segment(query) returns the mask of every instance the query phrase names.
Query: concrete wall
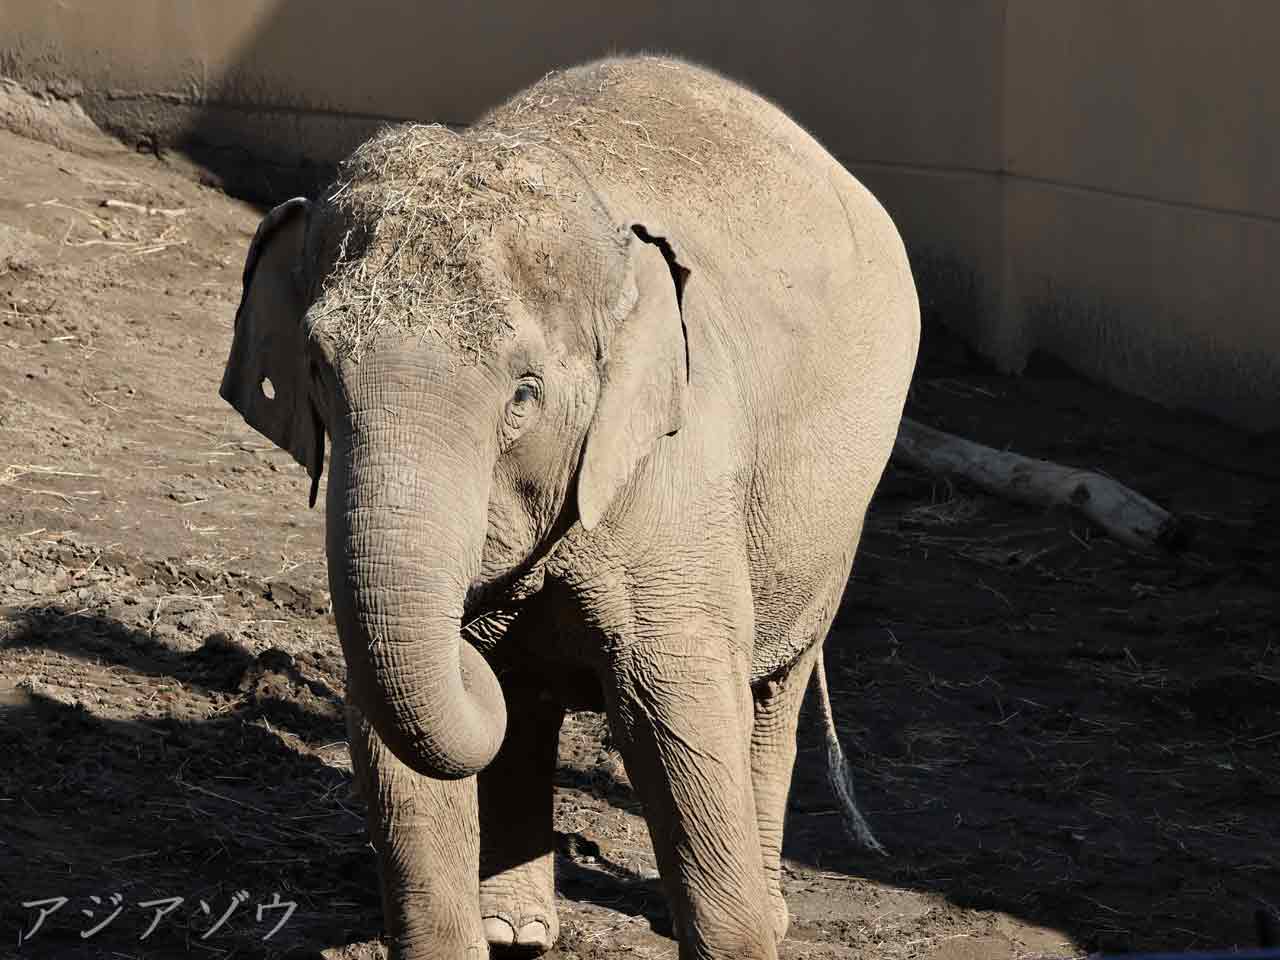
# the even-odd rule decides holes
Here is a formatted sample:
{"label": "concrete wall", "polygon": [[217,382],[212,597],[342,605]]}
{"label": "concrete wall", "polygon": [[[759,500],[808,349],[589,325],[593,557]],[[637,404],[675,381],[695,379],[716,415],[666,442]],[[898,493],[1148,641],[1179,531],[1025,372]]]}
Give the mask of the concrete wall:
{"label": "concrete wall", "polygon": [[1280,251],[1280,68],[1273,43],[1280,34],[1280,4],[1270,0],[1119,0],[1045,3],[1041,0],[1009,0],[1006,25],[1003,139],[1005,258],[1000,331],[990,346],[1007,365],[1015,366],[1033,350],[1044,349],[1090,375],[1171,404],[1193,407],[1259,428],[1280,427]]}
{"label": "concrete wall", "polygon": [[1084,371],[1157,399],[1205,410],[1254,426],[1280,426],[1280,325],[1266,262],[1274,257],[1280,202],[1280,103],[1265,46],[1280,24],[1275,0],[1222,0],[1211,7],[1195,0],[739,0],[654,0],[641,6],[558,0],[538,4],[304,0],[7,0],[0,8],[0,73],[64,96],[76,96],[97,121],[134,139],[182,145],[237,190],[268,199],[320,183],[334,161],[387,117],[464,123],[552,67],[620,50],[665,49],[708,63],[768,94],[810,128],[882,198],[907,238],[926,308],[960,329],[1004,367],[1017,370],[1034,350],[1051,351]]}

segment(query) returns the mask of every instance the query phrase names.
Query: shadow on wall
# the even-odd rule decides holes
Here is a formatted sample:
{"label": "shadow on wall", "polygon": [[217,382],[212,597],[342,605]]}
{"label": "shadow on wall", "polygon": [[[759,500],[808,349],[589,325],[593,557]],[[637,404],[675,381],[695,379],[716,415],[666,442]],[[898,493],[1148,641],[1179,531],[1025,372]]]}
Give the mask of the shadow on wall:
{"label": "shadow on wall", "polygon": [[[398,0],[345,4],[282,0],[225,63],[208,53],[204,67],[209,78],[201,104],[177,108],[183,119],[170,137],[232,192],[265,204],[324,184],[335,163],[385,121],[406,119],[464,125],[551,70],[617,52],[666,51],[708,64],[769,94],[843,158],[933,162],[927,155],[954,133],[965,150],[986,139],[985,106],[993,68],[981,51],[951,42],[956,29],[984,40],[991,36],[997,4],[991,1],[959,18],[917,5],[835,4],[818,0],[787,4],[748,2],[729,10],[714,3],[602,5],[580,0],[560,0],[553,4],[411,4]],[[912,92],[956,86],[958,78],[965,92],[944,98],[915,96]],[[229,4],[225,18],[245,19],[244,3]],[[831,93],[856,89],[857,97]],[[907,98],[920,103],[905,111]]]}
{"label": "shadow on wall", "polygon": [[[352,5],[317,4],[283,0],[264,24],[220,71],[221,80],[207,91],[207,100],[177,134],[177,145],[217,178],[223,189],[267,206],[297,193],[315,193],[329,180],[335,163],[386,121],[410,120],[464,125],[554,68],[626,49],[685,49],[690,17],[710,18],[710,12],[682,12],[683,27],[677,25],[673,3],[610,7],[577,0],[548,5],[417,5],[388,0]],[[721,32],[724,42],[703,42],[688,55],[722,64],[733,61],[731,37]],[[711,22],[693,32],[705,37],[719,33]]]}
{"label": "shadow on wall", "polygon": [[[206,90],[206,100],[177,131],[175,144],[213,175],[225,190],[266,206],[298,193],[314,194],[328,182],[336,163],[382,124],[406,119],[462,126],[551,69],[623,49],[670,49],[682,46],[669,4],[608,8],[580,0],[544,5],[420,5],[384,0],[357,5],[322,4],[283,0],[227,64],[208,65],[220,78]],[[706,45],[694,55],[722,63],[728,50]]]}

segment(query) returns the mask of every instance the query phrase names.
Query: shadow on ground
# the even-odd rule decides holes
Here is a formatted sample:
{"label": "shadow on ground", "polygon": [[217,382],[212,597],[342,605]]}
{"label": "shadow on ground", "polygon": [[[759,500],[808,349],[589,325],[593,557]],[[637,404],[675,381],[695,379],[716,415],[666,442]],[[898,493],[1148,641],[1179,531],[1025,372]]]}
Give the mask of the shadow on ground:
{"label": "shadow on ground", "polygon": [[[42,649],[51,686],[39,674],[19,679],[0,709],[0,750],[9,759],[0,790],[8,802],[0,874],[23,879],[4,896],[5,935],[29,931],[37,913],[19,908],[22,901],[67,896],[73,902],[22,945],[22,956],[156,955],[180,951],[244,949],[269,931],[279,914],[259,928],[254,907],[275,894],[298,903],[294,917],[263,949],[290,944],[292,930],[320,931],[331,944],[375,937],[379,927],[375,871],[365,843],[363,814],[340,763],[324,759],[345,754],[345,730],[339,698],[322,680],[303,677],[289,655],[274,650],[257,658],[231,640],[180,653],[157,641],[152,634],[104,617],[41,605],[12,616],[6,650]],[[118,893],[129,910],[90,939],[80,936],[112,912],[104,906],[95,919],[78,914],[91,895],[107,903]],[[135,904],[174,897],[186,898],[143,943],[139,941],[154,913]],[[220,930],[200,940],[242,889],[252,896]]]}
{"label": "shadow on ground", "polygon": [[[44,670],[0,686],[0,751],[9,761],[0,781],[6,828],[0,842],[0,875],[22,879],[4,892],[0,925],[29,958],[148,956],[205,951],[238,956],[317,956],[317,950],[378,940],[382,931],[374,855],[366,840],[363,803],[353,790],[346,752],[346,731],[333,663],[272,648],[256,655],[221,632],[195,650],[176,650],[149,632],[108,617],[42,604],[8,614],[7,653],[41,653]],[[559,878],[566,896],[645,919],[658,933],[671,934],[658,883],[611,861],[592,840],[578,834],[559,834]],[[255,908],[275,897],[297,904],[286,925],[266,943],[261,940],[282,914],[268,911],[258,923]],[[30,934],[43,906],[24,910],[22,903],[62,897],[70,902]],[[136,905],[176,897],[185,898],[142,940],[158,908]],[[240,893],[249,896],[222,926],[205,936]],[[610,793],[617,802],[636,810],[625,784]],[[125,908],[116,920],[85,938],[120,902]],[[79,913],[96,895],[103,905],[92,918]]]}

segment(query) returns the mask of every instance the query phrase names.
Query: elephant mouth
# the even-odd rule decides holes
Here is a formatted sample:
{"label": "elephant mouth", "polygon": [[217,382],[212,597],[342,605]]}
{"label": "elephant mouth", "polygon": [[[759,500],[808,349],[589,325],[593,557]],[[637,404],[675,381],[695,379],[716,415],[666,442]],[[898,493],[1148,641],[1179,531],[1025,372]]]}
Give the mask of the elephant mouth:
{"label": "elephant mouth", "polygon": [[549,526],[537,539],[532,550],[524,559],[505,571],[490,573],[483,572],[470,583],[465,593],[463,607],[463,623],[517,606],[541,590],[545,581],[546,564],[556,547],[578,519],[572,505],[574,497],[570,494]]}
{"label": "elephant mouth", "polygon": [[511,623],[515,620],[524,601],[541,589],[546,578],[543,564],[538,563],[530,567],[526,566],[490,580],[473,582],[465,596],[461,633],[464,639],[482,654],[488,654],[497,649]]}
{"label": "elephant mouth", "polygon": [[465,621],[461,629],[463,639],[480,653],[486,655],[494,652],[506,634],[508,628],[519,613],[513,609],[495,609]]}
{"label": "elephant mouth", "polygon": [[464,628],[471,623],[505,613],[518,606],[542,588],[545,580],[545,569],[541,561],[532,559],[511,570],[493,577],[477,579],[467,589],[463,606],[463,618]]}

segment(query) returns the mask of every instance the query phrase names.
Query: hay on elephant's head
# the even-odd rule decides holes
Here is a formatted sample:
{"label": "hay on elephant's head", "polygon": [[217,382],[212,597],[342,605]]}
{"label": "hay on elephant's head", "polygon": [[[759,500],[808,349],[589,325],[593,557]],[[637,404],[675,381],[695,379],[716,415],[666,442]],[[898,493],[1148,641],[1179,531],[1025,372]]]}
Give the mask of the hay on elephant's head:
{"label": "hay on elephant's head", "polygon": [[491,347],[512,327],[504,307],[512,297],[509,288],[494,272],[485,270],[478,248],[497,226],[546,192],[545,185],[531,177],[518,156],[529,143],[492,133],[482,138],[460,135],[438,125],[403,124],[387,128],[359,147],[342,165],[324,210],[337,247],[324,268],[318,299],[311,312],[312,332],[328,340],[340,356],[358,359],[376,335],[387,328],[440,338],[461,354],[475,357]]}

